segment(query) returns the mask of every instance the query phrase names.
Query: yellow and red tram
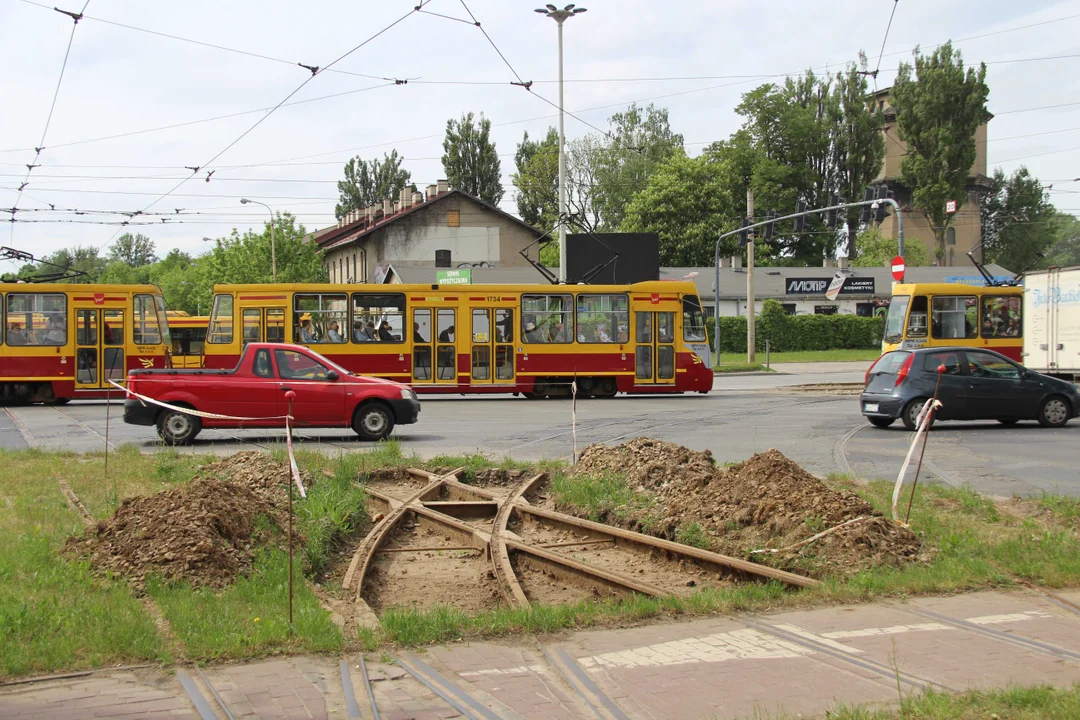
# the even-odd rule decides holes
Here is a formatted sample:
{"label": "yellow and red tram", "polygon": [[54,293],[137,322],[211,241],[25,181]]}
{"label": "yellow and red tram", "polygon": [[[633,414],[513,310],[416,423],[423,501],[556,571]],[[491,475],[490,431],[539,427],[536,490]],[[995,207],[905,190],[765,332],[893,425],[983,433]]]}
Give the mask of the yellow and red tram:
{"label": "yellow and red tram", "polygon": [[419,393],[520,393],[530,397],[567,396],[575,379],[580,394],[611,397],[618,393],[709,392],[713,379],[704,318],[693,282],[655,281],[624,285],[351,285],[329,284],[217,285],[205,343],[203,365],[209,368],[232,368],[247,342],[294,342],[309,346],[353,372],[407,382]]}
{"label": "yellow and red tram", "polygon": [[108,380],[124,384],[129,368],[166,368],[170,341],[169,328],[161,292],[156,286],[46,283],[34,284],[0,284],[0,402],[49,402],[62,403],[74,398],[105,398],[114,390]]}

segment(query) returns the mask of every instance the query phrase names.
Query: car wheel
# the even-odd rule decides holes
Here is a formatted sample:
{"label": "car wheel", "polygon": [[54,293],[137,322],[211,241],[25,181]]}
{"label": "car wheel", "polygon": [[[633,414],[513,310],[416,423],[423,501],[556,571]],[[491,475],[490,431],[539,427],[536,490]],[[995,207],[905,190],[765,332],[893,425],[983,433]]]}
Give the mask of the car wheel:
{"label": "car wheel", "polygon": [[874,426],[880,428],[886,428],[890,426],[895,422],[895,418],[879,417],[867,417],[867,420]]}
{"label": "car wheel", "polygon": [[1010,426],[1017,424],[1018,420],[1017,418],[998,418],[996,421],[1003,425]]}
{"label": "car wheel", "polygon": [[173,446],[191,444],[201,430],[201,420],[196,416],[181,412],[166,409],[158,418],[157,425],[159,435],[165,443]]}
{"label": "car wheel", "polygon": [[1054,395],[1044,399],[1040,405],[1037,417],[1039,424],[1044,427],[1063,427],[1068,421],[1071,409],[1068,403],[1064,398]]}
{"label": "car wheel", "polygon": [[[917,420],[923,406],[928,400],[927,398],[917,398],[908,402],[905,406],[901,415],[901,419],[906,429],[913,431],[917,429]],[[930,425],[932,428],[933,421]]]}
{"label": "car wheel", "polygon": [[380,403],[370,403],[357,409],[353,422],[353,428],[362,440],[375,441],[384,439],[390,435],[394,426],[394,421],[390,408]]}

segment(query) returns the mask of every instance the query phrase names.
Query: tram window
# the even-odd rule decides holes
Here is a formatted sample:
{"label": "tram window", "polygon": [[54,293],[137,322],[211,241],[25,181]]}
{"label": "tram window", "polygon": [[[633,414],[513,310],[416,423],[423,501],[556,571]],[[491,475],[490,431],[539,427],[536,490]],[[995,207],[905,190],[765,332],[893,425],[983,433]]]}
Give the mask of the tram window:
{"label": "tram window", "polygon": [[106,346],[117,346],[123,344],[124,334],[124,311],[115,309],[105,309],[104,314],[103,341]]}
{"label": "tram window", "polygon": [[523,333],[526,342],[541,343],[572,343],[574,338],[574,309],[573,296],[569,294],[550,295],[522,295],[522,323]]}
{"label": "tram window", "polygon": [[704,318],[699,298],[695,296],[685,296],[683,300],[683,318],[684,340],[688,342],[702,342],[707,340],[706,329]]}
{"label": "tram window", "polygon": [[510,343],[514,342],[513,309],[496,309],[495,322],[496,341]]}
{"label": "tram window", "polygon": [[26,345],[61,346],[67,344],[67,297],[63,294],[23,293],[9,293],[7,297],[7,340],[9,345],[18,346]]}
{"label": "tram window", "polygon": [[982,297],[982,334],[983,338],[1020,337],[1022,333],[1022,300],[1020,296],[988,296]]}
{"label": "tram window", "polygon": [[162,335],[155,301],[152,295],[145,294],[136,294],[133,299],[134,303],[134,342],[138,345],[155,345],[162,343]]}
{"label": "tram window", "polygon": [[261,311],[257,308],[245,308],[242,312],[242,341],[245,345],[250,342],[258,342],[260,339]]}
{"label": "tram window", "polygon": [[[348,322],[348,302],[346,294],[298,294],[294,295],[294,314],[298,322],[295,333],[296,341],[308,344],[331,343],[341,343],[346,341]],[[310,326],[302,327],[304,320],[310,320]]]}
{"label": "tram window", "polygon": [[577,325],[578,341],[586,343],[619,343],[621,334],[628,332],[628,296],[624,294],[578,294],[577,299]]}
{"label": "tram window", "polygon": [[233,342],[233,296],[225,294],[220,294],[215,297],[208,328],[207,344],[227,344]]}
{"label": "tram window", "polygon": [[968,339],[977,337],[978,329],[978,317],[977,298],[973,296],[940,296],[932,298],[932,306],[931,329],[932,337],[936,339]]}
{"label": "tram window", "polygon": [[[355,293],[352,297],[352,312],[351,321],[348,326],[353,328],[352,338],[354,342],[378,341],[399,343],[404,342],[405,296],[401,294],[377,294]],[[359,333],[365,328],[370,328],[371,334],[364,333],[364,339],[360,339]]]}
{"label": "tram window", "polygon": [[267,342],[277,342],[281,343],[285,342],[285,310],[282,308],[272,308],[266,310],[266,338]]}

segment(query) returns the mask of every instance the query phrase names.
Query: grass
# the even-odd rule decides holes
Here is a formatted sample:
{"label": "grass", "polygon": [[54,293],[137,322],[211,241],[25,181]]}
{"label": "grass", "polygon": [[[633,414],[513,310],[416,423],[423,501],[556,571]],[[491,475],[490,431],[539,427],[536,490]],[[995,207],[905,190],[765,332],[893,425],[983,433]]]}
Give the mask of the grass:
{"label": "grass", "polygon": [[[527,609],[504,608],[469,616],[451,607],[390,609],[383,614],[381,629],[358,631],[358,638],[343,637],[319,603],[309,579],[297,571],[293,633],[286,622],[286,558],[279,548],[259,551],[253,574],[218,592],[150,578],[147,594],[169,623],[175,643],[162,635],[149,612],[121,579],[95,577],[85,565],[58,553],[63,540],[82,529],[80,516],[67,506],[58,490],[57,478],[65,478],[96,518],[108,517],[120,497],[153,492],[188,481],[209,458],[164,451],[145,455],[123,448],[110,455],[109,478],[105,480],[103,455],[0,450],[0,531],[9,541],[0,546],[0,678],[127,662],[170,661],[176,656],[193,659],[246,658],[278,652],[338,652],[348,647],[372,650],[390,645],[412,646],[461,638],[550,632],[664,618],[866,601],[878,598],[1009,586],[1017,578],[1048,587],[1080,587],[1080,544],[1076,532],[1080,501],[1048,495],[1026,503],[1038,517],[1020,518],[974,492],[933,485],[919,487],[910,522],[934,556],[928,562],[897,568],[880,566],[846,579],[829,579],[817,588],[795,591],[775,583],[700,590],[682,598],[635,597]],[[318,480],[306,501],[297,501],[297,526],[310,543],[299,554],[298,570],[321,573],[340,539],[364,530],[363,491],[353,479],[379,467],[402,464],[466,468],[465,477],[485,468],[526,469],[521,463],[496,462],[479,455],[439,457],[425,463],[403,455],[399,445],[390,441],[369,452],[337,455],[300,450],[297,461]],[[632,510],[653,523],[651,499],[617,473],[593,477],[571,475],[550,464],[556,501],[586,517],[613,522]],[[891,483],[857,486],[849,477],[831,476],[830,485],[856,490],[882,511],[889,510]],[[678,541],[709,548],[712,540],[699,524],[686,523],[673,529]]]}
{"label": "grass", "polygon": [[[1071,720],[1080,716],[1080,684],[1069,688],[1056,688],[1047,685],[1030,687],[1014,687],[997,690],[973,690],[957,694],[952,694],[931,690],[921,694],[904,697],[896,708],[872,708],[868,706],[840,706],[829,711],[827,717],[833,720],[983,720],[987,718],[1001,718],[1005,720]],[[792,716],[780,715],[774,720],[784,720]]]}
{"label": "grass", "polygon": [[[769,357],[770,363],[838,362],[857,361],[872,361],[877,359],[881,354],[879,349],[860,350],[844,349],[835,350],[779,352],[770,352]],[[743,353],[721,353],[720,360],[721,365],[732,363],[745,363],[747,355],[744,351]],[[755,356],[763,362],[766,356],[765,351],[758,351]]]}
{"label": "grass", "polygon": [[735,373],[758,372],[773,372],[773,370],[760,363],[752,363],[733,361],[723,363],[714,367],[714,373]]}

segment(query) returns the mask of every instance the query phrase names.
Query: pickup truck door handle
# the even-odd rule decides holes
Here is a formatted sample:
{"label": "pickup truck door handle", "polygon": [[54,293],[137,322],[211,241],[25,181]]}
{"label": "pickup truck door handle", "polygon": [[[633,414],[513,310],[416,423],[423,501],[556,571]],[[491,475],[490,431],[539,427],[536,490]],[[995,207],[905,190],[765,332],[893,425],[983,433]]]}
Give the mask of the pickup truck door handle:
{"label": "pickup truck door handle", "polygon": [[291,391],[292,389],[291,387],[282,385],[280,388],[281,391]]}

